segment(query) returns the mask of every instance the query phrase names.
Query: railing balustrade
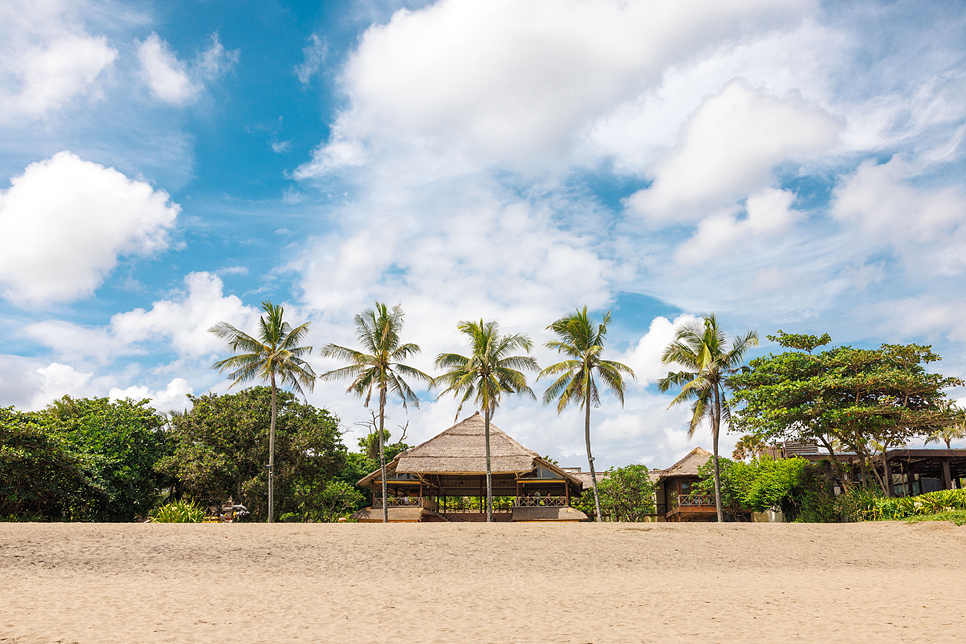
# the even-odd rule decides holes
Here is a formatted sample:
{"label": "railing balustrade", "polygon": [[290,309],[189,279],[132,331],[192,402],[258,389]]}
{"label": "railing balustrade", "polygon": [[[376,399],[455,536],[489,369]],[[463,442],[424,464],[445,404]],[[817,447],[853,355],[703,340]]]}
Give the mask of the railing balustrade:
{"label": "railing balustrade", "polygon": [[[387,502],[387,507],[393,508],[398,507],[405,508],[418,507],[435,510],[436,506],[432,499],[425,497],[407,497],[388,497]],[[372,507],[377,508],[382,508],[382,497],[375,497],[373,502]]]}
{"label": "railing balustrade", "polygon": [[702,494],[679,495],[677,505],[680,507],[694,507],[715,506],[716,504],[714,495]]}
{"label": "railing balustrade", "polygon": [[515,507],[566,507],[568,504],[566,496],[534,496],[517,496],[515,502]]}

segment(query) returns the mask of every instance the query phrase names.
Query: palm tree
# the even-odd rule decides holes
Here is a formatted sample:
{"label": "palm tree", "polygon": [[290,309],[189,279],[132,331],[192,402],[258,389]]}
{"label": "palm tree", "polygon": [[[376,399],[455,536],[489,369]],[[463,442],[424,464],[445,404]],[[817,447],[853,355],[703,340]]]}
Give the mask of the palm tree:
{"label": "palm tree", "polygon": [[399,362],[420,352],[420,346],[410,343],[402,344],[399,335],[403,325],[404,312],[399,305],[390,310],[385,304],[375,302],[375,309],[368,309],[355,316],[356,336],[362,347],[361,351],[332,344],[325,345],[320,352],[323,357],[332,357],[351,363],[344,367],[327,372],[320,376],[321,380],[353,379],[346,391],[365,398],[364,406],[368,406],[374,389],[379,391],[379,415],[378,440],[382,487],[383,521],[388,522],[388,495],[384,446],[386,433],[384,428],[385,410],[388,394],[393,393],[401,399],[404,409],[409,402],[418,408],[419,400],[402,376],[408,377],[433,385],[433,378],[419,370]]}
{"label": "palm tree", "polygon": [[547,342],[545,346],[572,358],[548,367],[539,374],[538,379],[547,376],[561,374],[548,388],[543,397],[544,405],[557,400],[558,415],[571,403],[578,403],[585,410],[584,430],[587,455],[593,487],[597,522],[602,520],[594,461],[591,450],[590,429],[591,406],[600,407],[599,391],[594,376],[595,371],[604,386],[615,394],[623,407],[625,394],[623,374],[636,378],[632,369],[621,363],[602,359],[603,345],[610,319],[610,311],[604,315],[601,324],[597,325],[590,321],[586,306],[581,310],[559,319],[547,327],[557,335],[558,340]]}
{"label": "palm tree", "polygon": [[490,421],[504,394],[521,394],[535,399],[533,392],[527,385],[525,376],[519,369],[538,371],[539,367],[535,359],[529,356],[510,355],[513,351],[522,350],[529,353],[533,342],[524,334],[500,335],[498,322],[460,322],[458,329],[470,339],[472,354],[468,357],[453,353],[442,353],[435,360],[435,367],[450,370],[437,378],[437,382],[446,386],[436,399],[451,391],[455,397],[462,395],[456,414],[457,419],[464,403],[472,398],[484,412],[487,498],[487,522],[492,521],[492,487],[490,441]]}
{"label": "palm tree", "polygon": [[277,414],[277,383],[288,384],[304,397],[303,387],[311,391],[314,387],[316,376],[311,367],[301,356],[311,354],[312,346],[299,346],[307,334],[311,322],[292,328],[288,322],[283,321],[284,308],[265,301],[261,306],[267,315],[260,317],[258,337],[253,337],[222,321],[208,330],[227,342],[234,355],[211,366],[220,372],[229,371],[228,377],[233,381],[231,386],[256,379],[271,382],[271,414],[269,444],[268,487],[268,523],[274,522],[274,449]]}
{"label": "palm tree", "polygon": [[678,364],[686,369],[678,372],[670,372],[658,382],[660,391],[665,392],[672,386],[681,386],[681,391],[672,401],[668,408],[687,400],[693,400],[688,436],[690,441],[701,420],[706,418],[710,421],[713,441],[714,477],[717,517],[719,522],[723,521],[721,498],[718,446],[721,423],[730,420],[730,408],[724,392],[728,387],[728,377],[740,368],[747,350],[758,345],[758,333],[753,330],[735,338],[730,347],[726,347],[728,337],[718,324],[716,316],[712,315],[687,323],[677,329],[675,339],[667,346],[662,354],[663,365]]}
{"label": "palm tree", "polygon": [[942,441],[947,445],[947,449],[951,449],[951,441],[966,438],[966,410],[951,404],[947,412],[950,420],[949,424],[933,431],[926,439],[925,444]]}

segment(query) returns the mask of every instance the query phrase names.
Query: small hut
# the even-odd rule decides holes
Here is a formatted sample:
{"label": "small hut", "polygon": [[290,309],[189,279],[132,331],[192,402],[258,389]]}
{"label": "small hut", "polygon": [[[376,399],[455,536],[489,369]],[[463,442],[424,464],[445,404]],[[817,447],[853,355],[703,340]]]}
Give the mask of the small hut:
{"label": "small hut", "polygon": [[712,454],[700,447],[696,447],[687,455],[669,468],[661,472],[655,486],[655,492],[659,521],[714,521],[717,517],[714,495],[700,495],[692,492],[692,486],[700,480],[698,469],[712,458]]}
{"label": "small hut", "polygon": [[[477,413],[425,442],[397,456],[387,467],[389,522],[472,521],[485,521],[486,475],[484,418]],[[490,427],[491,469],[495,521],[578,521],[588,519],[585,514],[571,507],[571,500],[580,496],[583,486],[579,479],[515,441],[491,422]],[[353,518],[366,522],[382,521],[381,470],[377,469],[359,481],[358,486],[372,489],[372,506],[354,514]]]}

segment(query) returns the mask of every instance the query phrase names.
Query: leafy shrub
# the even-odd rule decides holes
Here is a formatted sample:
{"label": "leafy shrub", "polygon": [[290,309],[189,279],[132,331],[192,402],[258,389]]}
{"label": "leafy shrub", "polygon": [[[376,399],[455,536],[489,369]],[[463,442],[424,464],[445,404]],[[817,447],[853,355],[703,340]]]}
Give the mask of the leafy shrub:
{"label": "leafy shrub", "polygon": [[[830,483],[823,475],[820,468],[801,458],[756,460],[749,463],[720,458],[722,504],[725,510],[737,518],[747,511],[763,512],[770,509],[780,509],[787,521],[804,522],[834,522],[839,520]],[[694,486],[694,492],[714,495],[713,460],[710,460],[698,469],[701,481]]]}
{"label": "leafy shrub", "polygon": [[919,517],[966,510],[966,489],[943,490],[912,497],[889,498],[877,493],[859,489],[853,489],[837,498],[840,512],[849,521],[899,520],[911,517]]}
{"label": "leafy shrub", "polygon": [[203,521],[205,516],[205,510],[193,501],[184,498],[183,500],[172,502],[157,508],[150,513],[150,521],[158,523],[199,523]]}
{"label": "leafy shrub", "polygon": [[[623,468],[610,468],[598,481],[598,490],[602,513],[607,520],[627,522],[639,522],[648,520],[649,516],[655,512],[654,503],[654,488],[645,465],[631,465]],[[579,500],[573,503],[574,507],[584,512],[590,519],[595,519],[595,506],[593,489],[584,492]]]}

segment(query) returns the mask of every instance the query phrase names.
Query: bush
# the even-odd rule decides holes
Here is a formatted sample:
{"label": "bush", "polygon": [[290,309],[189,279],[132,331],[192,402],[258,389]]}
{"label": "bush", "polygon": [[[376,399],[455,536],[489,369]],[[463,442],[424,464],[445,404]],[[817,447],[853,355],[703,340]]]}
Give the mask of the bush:
{"label": "bush", "polygon": [[853,489],[837,498],[837,504],[840,512],[845,519],[851,521],[899,520],[911,517],[922,517],[966,510],[966,490],[961,489],[937,491],[917,496],[892,498],[883,496],[877,492],[860,489]]}
{"label": "bush", "polygon": [[[605,518],[610,521],[635,522],[647,521],[654,512],[654,486],[650,479],[647,467],[643,465],[631,465],[623,468],[610,468],[598,481],[598,492],[600,499],[601,511]],[[593,488],[584,492],[580,498],[573,503],[574,507],[582,511],[593,520],[596,515]]]}
{"label": "bush", "polygon": [[172,502],[157,508],[150,513],[149,521],[157,523],[200,523],[204,520],[205,514],[205,510],[193,501],[185,499]]}
{"label": "bush", "polygon": [[[841,520],[836,508],[830,482],[822,473],[821,467],[801,458],[755,460],[749,463],[720,458],[722,504],[725,510],[737,518],[748,511],[762,512],[772,509],[780,509],[788,522],[835,522]],[[695,492],[714,495],[713,460],[709,460],[698,470],[702,480],[694,486]]]}

